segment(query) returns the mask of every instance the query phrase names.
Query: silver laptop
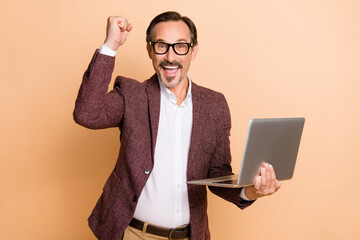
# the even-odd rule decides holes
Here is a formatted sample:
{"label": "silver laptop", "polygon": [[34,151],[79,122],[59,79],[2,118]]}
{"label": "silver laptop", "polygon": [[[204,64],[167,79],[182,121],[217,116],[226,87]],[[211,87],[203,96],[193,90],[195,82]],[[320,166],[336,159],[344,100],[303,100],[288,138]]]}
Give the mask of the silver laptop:
{"label": "silver laptop", "polygon": [[274,168],[276,176],[278,180],[287,180],[292,178],[294,171],[295,165],[305,120],[304,118],[274,118],[270,119],[252,119],[250,122],[243,157],[242,164],[240,170],[239,175],[235,175],[192,181],[188,181],[187,184],[206,185],[233,188],[238,188],[251,185],[254,185],[255,179],[259,174],[261,166],[265,162],[270,163]]}

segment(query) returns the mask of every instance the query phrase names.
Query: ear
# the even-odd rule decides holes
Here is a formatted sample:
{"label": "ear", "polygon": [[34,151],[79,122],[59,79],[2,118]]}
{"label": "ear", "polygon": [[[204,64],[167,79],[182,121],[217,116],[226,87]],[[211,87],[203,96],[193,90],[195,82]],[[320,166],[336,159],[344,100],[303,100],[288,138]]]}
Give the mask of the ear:
{"label": "ear", "polygon": [[199,44],[195,45],[192,49],[191,54],[191,60],[193,61],[195,58],[198,52],[199,48]]}
{"label": "ear", "polygon": [[149,58],[152,59],[153,50],[151,45],[148,43],[147,42],[147,46],[146,46]]}

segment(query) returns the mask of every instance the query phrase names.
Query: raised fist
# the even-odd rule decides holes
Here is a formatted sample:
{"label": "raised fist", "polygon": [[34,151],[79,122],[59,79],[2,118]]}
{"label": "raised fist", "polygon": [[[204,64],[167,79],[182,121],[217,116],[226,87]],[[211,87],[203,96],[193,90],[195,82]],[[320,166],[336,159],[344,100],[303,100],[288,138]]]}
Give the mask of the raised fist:
{"label": "raised fist", "polygon": [[104,45],[115,51],[125,42],[128,34],[131,30],[133,27],[128,21],[126,17],[122,16],[109,16],[107,20],[107,25],[106,38],[104,42]]}

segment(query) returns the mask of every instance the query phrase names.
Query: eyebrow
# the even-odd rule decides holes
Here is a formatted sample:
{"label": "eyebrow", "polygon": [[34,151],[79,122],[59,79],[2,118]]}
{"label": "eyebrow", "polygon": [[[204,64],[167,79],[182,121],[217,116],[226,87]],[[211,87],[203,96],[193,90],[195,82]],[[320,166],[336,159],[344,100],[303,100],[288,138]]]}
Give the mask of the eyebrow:
{"label": "eyebrow", "polygon": [[[175,42],[189,42],[185,39],[179,39]],[[156,42],[167,42],[165,40],[161,39],[157,39]],[[191,43],[191,40],[190,41]]]}

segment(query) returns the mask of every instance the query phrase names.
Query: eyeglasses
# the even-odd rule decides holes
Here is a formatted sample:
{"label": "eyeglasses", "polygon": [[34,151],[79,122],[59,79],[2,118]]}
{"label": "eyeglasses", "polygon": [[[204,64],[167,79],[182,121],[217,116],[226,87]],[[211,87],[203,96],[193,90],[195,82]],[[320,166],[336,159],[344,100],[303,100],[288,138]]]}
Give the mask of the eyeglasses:
{"label": "eyeglasses", "polygon": [[153,51],[157,54],[162,55],[168,52],[170,46],[171,47],[177,55],[186,55],[189,51],[190,47],[194,46],[193,45],[192,43],[188,43],[182,42],[178,43],[170,44],[163,42],[150,42],[150,44],[153,48]]}

